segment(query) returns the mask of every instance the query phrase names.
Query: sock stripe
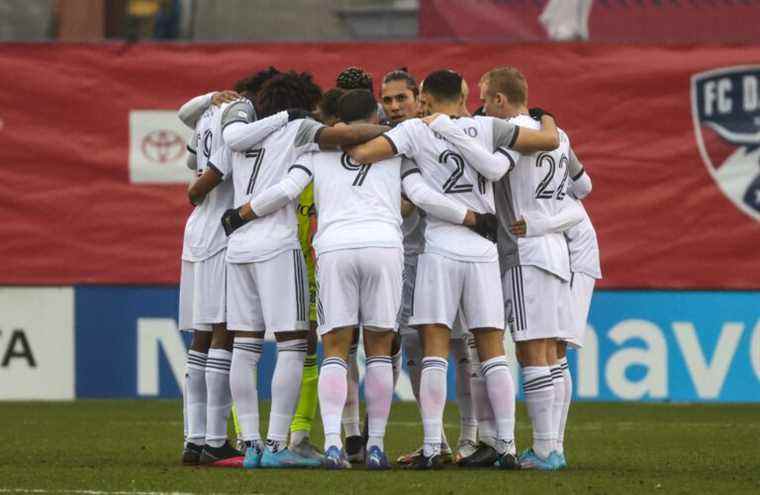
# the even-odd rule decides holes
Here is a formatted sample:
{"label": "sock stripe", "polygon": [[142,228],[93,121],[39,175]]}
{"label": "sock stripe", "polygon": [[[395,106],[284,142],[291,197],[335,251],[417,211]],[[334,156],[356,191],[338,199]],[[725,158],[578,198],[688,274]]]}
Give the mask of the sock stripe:
{"label": "sock stripe", "polygon": [[366,365],[375,364],[380,364],[385,363],[392,364],[392,360],[390,357],[386,356],[374,356],[376,357],[371,357],[366,359]]}
{"label": "sock stripe", "polygon": [[536,391],[548,388],[553,388],[553,381],[550,376],[542,381],[529,385],[523,385],[523,391],[527,393],[528,392]]}
{"label": "sock stripe", "polygon": [[325,358],[322,363],[322,368],[325,368],[327,366],[339,366],[345,369],[347,369],[347,365],[345,361],[343,359],[335,357],[331,357],[333,358]]}
{"label": "sock stripe", "polygon": [[190,356],[189,355],[187,361],[188,365],[193,364],[201,367],[205,366],[205,365],[207,361],[204,359],[200,359]]}
{"label": "sock stripe", "polygon": [[538,376],[534,378],[524,380],[523,384],[524,386],[531,385],[536,382],[552,378],[548,372],[547,374]]}
{"label": "sock stripe", "polygon": [[437,368],[441,369],[446,370],[448,366],[447,360],[440,358],[424,358],[422,361],[422,370],[430,368]]}
{"label": "sock stripe", "polygon": [[263,350],[263,344],[256,344],[238,343],[233,344],[233,349],[237,349],[245,351],[252,352],[261,353]]}
{"label": "sock stripe", "polygon": [[486,376],[488,374],[492,371],[502,367],[504,368],[508,368],[508,364],[504,361],[497,362],[491,363],[486,363],[481,365],[481,372],[482,376]]}
{"label": "sock stripe", "polygon": [[564,371],[565,370],[569,369],[569,366],[567,361],[566,360],[562,362],[561,361],[560,369]]}
{"label": "sock stripe", "polygon": [[317,358],[315,357],[309,357],[307,356],[304,361],[304,365],[305,367],[314,366],[317,364]]}

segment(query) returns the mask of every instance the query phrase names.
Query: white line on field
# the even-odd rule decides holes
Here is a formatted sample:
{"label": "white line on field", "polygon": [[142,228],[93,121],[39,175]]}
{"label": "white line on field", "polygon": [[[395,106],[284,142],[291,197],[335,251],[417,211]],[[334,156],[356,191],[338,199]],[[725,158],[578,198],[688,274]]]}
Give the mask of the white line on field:
{"label": "white line on field", "polygon": [[[197,495],[192,492],[167,492],[145,491],[112,491],[90,490],[74,490],[58,489],[54,490],[40,489],[10,488],[0,488],[0,493],[15,493],[38,494],[61,493],[81,495]],[[216,494],[220,495],[224,494]]]}

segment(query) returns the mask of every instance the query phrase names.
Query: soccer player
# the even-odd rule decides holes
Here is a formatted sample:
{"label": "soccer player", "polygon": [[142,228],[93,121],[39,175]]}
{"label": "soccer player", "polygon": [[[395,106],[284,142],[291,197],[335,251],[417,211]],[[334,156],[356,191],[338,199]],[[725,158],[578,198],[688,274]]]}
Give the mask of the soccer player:
{"label": "soccer player", "polygon": [[[420,255],[410,324],[419,327],[424,351],[420,383],[420,402],[423,418],[424,440],[423,454],[410,468],[431,469],[441,467],[440,446],[443,410],[445,402],[450,333],[459,307],[475,338],[496,422],[500,466],[515,467],[512,451],[514,422],[514,396],[512,382],[503,349],[504,314],[498,270],[497,250],[493,243],[465,227],[430,216],[425,232],[426,250]],[[420,172],[429,184],[458,203],[478,213],[494,213],[492,181],[501,178],[508,170],[508,162],[498,150],[504,146],[524,152],[553,149],[558,143],[552,118],[545,116],[543,130],[519,130],[516,125],[485,117],[448,119],[447,115],[459,117],[462,103],[462,77],[452,70],[439,70],[427,76],[423,90],[427,104],[433,112],[441,112],[428,125],[419,119],[407,120],[380,137],[349,150],[351,157],[359,163],[371,163],[400,154],[415,159],[418,167],[412,172]],[[479,155],[477,163],[466,161],[453,144],[439,137],[438,126],[453,126],[461,130],[455,141],[459,144],[476,145],[491,152]]]}
{"label": "soccer player", "polygon": [[[571,298],[570,312],[572,317],[569,334],[557,342],[557,354],[564,385],[555,396],[553,416],[554,423],[558,425],[557,440],[557,451],[560,457],[560,467],[565,468],[567,464],[564,452],[564,437],[568,414],[572,397],[572,376],[569,370],[566,354],[568,345],[572,348],[578,349],[582,347],[587,324],[587,320],[595,281],[601,278],[601,272],[598,243],[595,231],[587,212],[581,202],[591,191],[591,179],[572,151],[568,165],[572,181],[568,184],[565,208],[558,216],[548,218],[537,212],[526,212],[525,217],[512,225],[510,231],[517,236],[538,236],[551,232],[562,232],[568,244],[571,276],[570,282]],[[554,377],[557,373],[555,367],[552,371]]]}
{"label": "soccer player", "polygon": [[[320,465],[315,459],[307,458],[289,450],[285,443],[300,389],[307,346],[308,325],[306,276],[303,256],[298,242],[295,203],[291,201],[269,216],[249,222],[242,221],[237,210],[229,210],[222,219],[229,235],[227,255],[228,271],[228,328],[235,332],[231,372],[231,388],[246,446],[244,467],[306,467]],[[235,206],[246,204],[252,196],[280,181],[300,153],[322,147],[334,147],[359,143],[378,135],[384,128],[377,126],[351,126],[329,128],[307,118],[290,121],[259,143],[247,137],[257,129],[259,122],[252,122],[253,106],[235,102],[227,110],[223,123],[227,157],[222,156],[221,162],[232,165],[221,174],[232,173],[235,191]],[[289,120],[287,108],[304,108],[311,110],[315,85],[302,75],[291,72],[275,76],[264,85],[257,96],[257,106],[265,117],[283,115]],[[272,402],[266,447],[262,444],[259,432],[258,397],[254,376],[261,353],[265,331],[273,332],[279,350],[272,383]]]}
{"label": "soccer player", "polygon": [[[571,156],[569,137],[560,129],[558,149],[537,154],[509,154],[513,165],[508,175],[495,186],[496,211],[499,222],[498,244],[501,264],[503,288],[519,362],[522,366],[525,400],[533,428],[533,447],[522,453],[519,459],[521,467],[526,469],[555,470],[562,464],[556,448],[558,426],[554,413],[554,402],[564,395],[562,373],[552,373],[552,368],[558,368],[557,341],[566,330],[565,323],[569,321],[570,276],[567,244],[562,234],[550,233],[541,236],[516,238],[510,231],[510,226],[527,212],[538,211],[548,217],[556,216],[562,209]],[[504,118],[517,125],[535,129],[542,126],[528,114],[526,79],[516,68],[500,67],[487,72],[481,80],[481,97],[486,115]]]}

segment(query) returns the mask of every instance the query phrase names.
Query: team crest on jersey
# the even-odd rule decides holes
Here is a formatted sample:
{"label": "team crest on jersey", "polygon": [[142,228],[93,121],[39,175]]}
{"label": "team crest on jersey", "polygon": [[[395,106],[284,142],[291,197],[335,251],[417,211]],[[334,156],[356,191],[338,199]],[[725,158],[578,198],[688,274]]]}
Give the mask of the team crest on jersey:
{"label": "team crest on jersey", "polygon": [[724,194],[740,209],[760,222],[760,65],[730,67],[703,72],[692,76],[691,85],[692,113],[697,143],[704,163]]}

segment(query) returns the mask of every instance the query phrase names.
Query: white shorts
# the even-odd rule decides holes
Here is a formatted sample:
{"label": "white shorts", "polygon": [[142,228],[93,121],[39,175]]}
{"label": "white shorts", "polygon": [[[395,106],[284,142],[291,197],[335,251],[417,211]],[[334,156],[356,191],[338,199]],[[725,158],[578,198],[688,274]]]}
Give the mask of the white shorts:
{"label": "white shorts", "polygon": [[320,255],[317,260],[318,301],[317,305],[318,327],[319,334],[323,335],[336,328],[359,325],[384,329],[396,329],[402,291],[403,252],[399,249],[368,247],[369,248],[346,249],[331,251]]}
{"label": "white shorts", "polygon": [[179,299],[179,329],[186,331],[211,331],[213,323],[221,323],[225,322],[226,309],[225,305],[226,297],[225,292],[226,274],[225,251],[223,250],[206,260],[195,262],[182,260]]}
{"label": "white shorts", "polygon": [[595,279],[587,274],[578,272],[572,274],[570,286],[570,312],[572,323],[571,329],[568,336],[564,340],[571,346],[575,348],[582,348],[587,325],[587,321],[595,283]]}
{"label": "white shorts", "polygon": [[422,253],[419,257],[413,300],[412,313],[409,321],[410,325],[439,324],[446,325],[449,329],[453,329],[457,314],[460,310],[468,329],[489,328],[504,329],[504,310],[501,284],[499,278],[500,271],[498,261],[488,262],[471,262],[455,260],[431,253]]}
{"label": "white shorts", "polygon": [[305,262],[300,249],[285,251],[267,260],[253,263],[227,263],[227,328],[233,331],[255,331],[284,332],[308,330],[309,303],[308,286]]}
{"label": "white shorts", "polygon": [[570,334],[571,319],[570,310],[570,292],[569,283],[547,271],[534,266],[518,266],[508,269],[502,279],[505,311],[515,342],[543,339],[551,339],[564,338]]}

